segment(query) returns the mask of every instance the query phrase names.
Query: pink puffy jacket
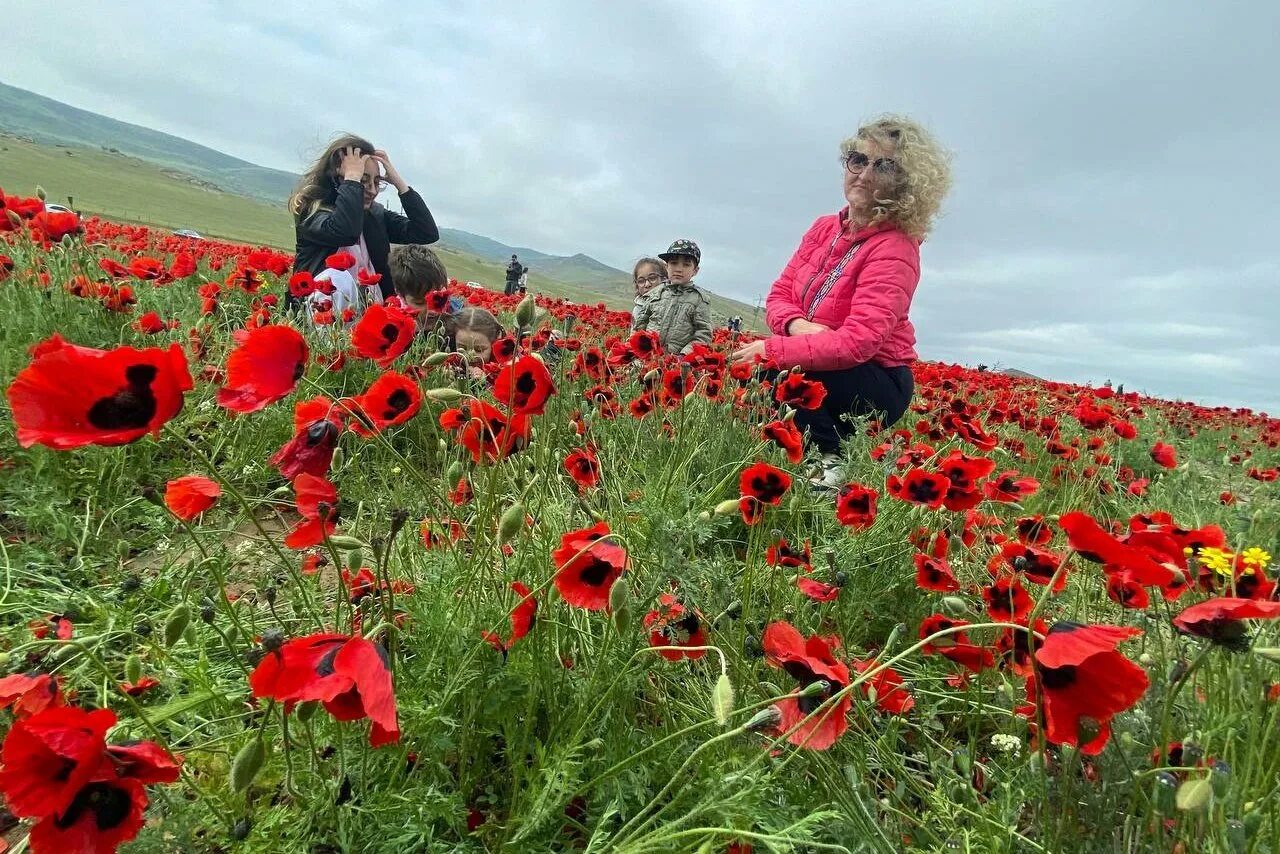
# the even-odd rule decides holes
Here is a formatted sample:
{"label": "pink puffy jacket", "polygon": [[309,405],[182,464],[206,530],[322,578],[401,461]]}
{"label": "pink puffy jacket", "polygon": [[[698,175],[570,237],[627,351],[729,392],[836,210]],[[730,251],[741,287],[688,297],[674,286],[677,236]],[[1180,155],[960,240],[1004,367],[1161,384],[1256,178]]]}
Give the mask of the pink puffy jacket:
{"label": "pink puffy jacket", "polygon": [[[908,365],[917,358],[914,329],[907,315],[920,276],[919,243],[888,223],[865,228],[850,235],[846,227],[847,210],[815,220],[766,299],[766,320],[774,335],[765,340],[765,354],[781,367],[824,371],[845,369],[871,361],[886,367]],[[787,336],[786,325],[799,317],[830,327],[832,331],[811,335]],[[855,243],[861,243],[833,284],[826,288],[828,276]]]}

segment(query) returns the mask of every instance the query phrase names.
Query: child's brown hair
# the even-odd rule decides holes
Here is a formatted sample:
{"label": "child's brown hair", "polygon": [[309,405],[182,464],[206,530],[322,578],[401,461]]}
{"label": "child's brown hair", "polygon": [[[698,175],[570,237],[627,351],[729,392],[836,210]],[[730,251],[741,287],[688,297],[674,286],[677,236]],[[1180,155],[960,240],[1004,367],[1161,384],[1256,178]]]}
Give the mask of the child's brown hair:
{"label": "child's brown hair", "polygon": [[426,246],[418,244],[395,245],[390,254],[389,266],[395,290],[406,303],[417,305],[423,302],[427,294],[445,288],[448,283],[448,276],[444,266],[436,254]]}

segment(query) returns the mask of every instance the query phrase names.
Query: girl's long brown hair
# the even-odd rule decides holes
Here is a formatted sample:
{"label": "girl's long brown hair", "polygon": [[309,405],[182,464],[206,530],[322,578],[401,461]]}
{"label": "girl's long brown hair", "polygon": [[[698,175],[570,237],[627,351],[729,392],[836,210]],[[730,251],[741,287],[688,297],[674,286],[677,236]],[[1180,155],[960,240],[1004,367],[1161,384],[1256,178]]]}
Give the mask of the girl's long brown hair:
{"label": "girl's long brown hair", "polygon": [[350,147],[359,148],[363,154],[372,154],[375,149],[372,144],[365,139],[350,133],[345,133],[332,140],[315,163],[302,175],[294,192],[289,198],[288,207],[296,219],[305,219],[323,207],[332,205],[337,191],[334,179],[339,177],[340,150]]}

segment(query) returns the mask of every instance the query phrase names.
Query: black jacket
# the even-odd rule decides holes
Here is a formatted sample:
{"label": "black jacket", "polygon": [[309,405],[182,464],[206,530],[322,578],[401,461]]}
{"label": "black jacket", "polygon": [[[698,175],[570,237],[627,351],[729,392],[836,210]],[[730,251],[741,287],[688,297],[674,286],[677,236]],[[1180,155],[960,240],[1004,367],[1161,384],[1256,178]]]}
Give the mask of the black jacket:
{"label": "black jacket", "polygon": [[391,244],[431,244],[439,240],[439,230],[427,206],[417,192],[411,188],[399,197],[407,216],[386,210],[382,205],[375,203],[366,211],[363,207],[363,188],[358,181],[344,180],[339,186],[331,207],[323,208],[308,216],[296,218],[296,243],[294,271],[307,271],[317,275],[325,269],[325,259],[340,248],[356,244],[363,235],[375,272],[381,274],[380,287],[384,300],[395,293],[388,262]]}
{"label": "black jacket", "polygon": [[511,261],[506,268],[506,281],[511,282],[517,282],[522,274],[529,269],[516,261]]}

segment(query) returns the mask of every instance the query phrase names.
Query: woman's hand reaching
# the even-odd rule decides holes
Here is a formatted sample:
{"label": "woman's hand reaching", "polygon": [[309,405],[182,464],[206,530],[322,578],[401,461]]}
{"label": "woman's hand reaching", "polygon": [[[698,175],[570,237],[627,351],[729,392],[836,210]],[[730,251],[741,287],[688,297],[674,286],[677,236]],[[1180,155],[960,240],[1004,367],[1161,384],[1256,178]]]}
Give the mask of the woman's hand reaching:
{"label": "woman's hand reaching", "polygon": [[341,159],[339,165],[339,171],[343,179],[360,182],[364,174],[367,162],[371,155],[363,153],[359,147],[348,147],[340,150]]}
{"label": "woman's hand reaching", "polygon": [[765,344],[764,340],[758,340],[740,346],[734,350],[730,357],[731,363],[752,362],[758,358],[763,359],[765,356]]}
{"label": "woman's hand reaching", "polygon": [[407,191],[408,186],[390,160],[387,154],[384,150],[375,150],[372,157],[381,164],[386,180],[390,182],[395,188],[398,193],[402,194]]}

